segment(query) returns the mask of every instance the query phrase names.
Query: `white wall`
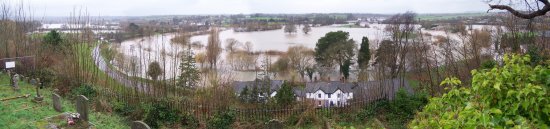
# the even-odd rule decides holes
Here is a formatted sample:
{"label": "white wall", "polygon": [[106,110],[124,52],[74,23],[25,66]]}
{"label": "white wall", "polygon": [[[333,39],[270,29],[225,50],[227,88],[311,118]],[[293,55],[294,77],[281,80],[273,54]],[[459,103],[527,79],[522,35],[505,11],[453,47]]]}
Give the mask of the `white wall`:
{"label": "white wall", "polygon": [[[320,105],[317,104],[319,103],[315,103],[319,106],[327,106],[328,103],[328,106],[330,106],[331,101],[334,105],[335,106],[341,106],[347,104],[347,101],[353,98],[353,93],[344,93],[340,90],[338,90],[331,94],[330,95],[320,90],[317,91],[313,93],[306,93],[306,98],[311,99],[322,101],[324,101],[326,104]],[[337,105],[339,101],[341,105]],[[337,96],[340,95],[340,97]],[[320,98],[319,96],[320,94]]]}

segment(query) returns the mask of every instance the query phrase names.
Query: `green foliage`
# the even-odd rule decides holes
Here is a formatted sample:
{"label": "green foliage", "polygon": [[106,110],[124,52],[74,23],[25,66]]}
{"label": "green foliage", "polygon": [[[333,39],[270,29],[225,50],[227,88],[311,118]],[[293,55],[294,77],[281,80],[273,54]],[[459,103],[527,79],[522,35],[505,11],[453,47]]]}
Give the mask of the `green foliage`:
{"label": "green foliage", "polygon": [[287,106],[293,103],[295,100],[294,94],[292,90],[292,85],[287,82],[284,82],[282,85],[281,90],[280,88],[275,96],[276,101],[279,106]]}
{"label": "green foliage", "polygon": [[382,100],[376,101],[372,103],[367,106],[362,110],[356,114],[356,120],[361,122],[370,119],[377,117],[377,116],[383,119],[383,121],[386,121],[390,128],[405,128],[405,124],[413,118],[415,113],[428,102],[427,98],[427,94],[422,93],[418,93],[413,95],[409,95],[404,89],[400,89],[397,94],[394,100]]}
{"label": "green foliage", "polygon": [[340,72],[344,75],[344,79],[346,79],[347,80],[350,74],[350,67],[352,64],[350,60],[345,60],[343,64],[343,65],[340,66]]}
{"label": "green foliage", "polygon": [[[499,67],[488,70],[473,70],[472,86],[469,88],[454,88],[442,96],[430,99],[430,103],[424,107],[423,111],[417,114],[414,120],[408,125],[412,128],[437,128],[441,127],[446,128],[547,128],[550,123],[550,96],[547,91],[550,85],[550,67],[546,66],[534,66],[529,65],[531,58],[527,56],[508,55],[504,57],[504,66]],[[453,82],[459,85],[456,80],[443,83]]]}
{"label": "green foliage", "polygon": [[360,68],[365,69],[368,67],[368,64],[370,60],[371,56],[370,50],[369,47],[369,41],[368,37],[363,37],[362,40],[359,51],[358,55],[358,59],[357,62]]}
{"label": "green foliage", "polygon": [[44,42],[48,45],[50,45],[56,47],[62,46],[63,40],[60,33],[59,34],[56,30],[52,30],[43,37]]}
{"label": "green foliage", "polygon": [[45,69],[39,69],[31,73],[30,76],[32,78],[39,78],[41,83],[46,87],[51,87],[55,82],[56,84],[57,77],[54,71],[53,70],[44,68]]}
{"label": "green foliage", "polygon": [[484,62],[483,62],[480,67],[482,69],[490,69],[494,68],[498,66],[497,62],[494,60],[489,60]]}
{"label": "green foliage", "polygon": [[231,110],[226,110],[228,111],[220,111],[215,114],[208,122],[207,124],[207,128],[212,129],[230,129],[232,124],[235,122],[236,114],[235,112]]}
{"label": "green foliage", "polygon": [[161,101],[156,103],[149,109],[144,121],[146,123],[153,128],[158,128],[164,123],[170,124],[174,124],[182,119],[178,111],[169,107],[169,103],[166,101]]}
{"label": "green foliage", "polygon": [[239,99],[243,102],[248,103],[249,101],[249,99],[250,95],[249,97],[250,92],[248,86],[245,86],[239,95]]}
{"label": "green foliage", "polygon": [[195,59],[193,53],[192,53],[190,44],[188,44],[188,49],[183,57],[179,67],[180,69],[180,75],[178,76],[177,85],[183,87],[193,88],[197,86],[197,84],[200,79],[200,73],[196,66]]}
{"label": "green foliage", "polygon": [[185,127],[183,128],[188,128],[192,129],[200,127],[199,126],[199,122],[197,118],[191,114],[185,113],[184,112],[181,116],[181,125]]}
{"label": "green foliage", "polygon": [[342,31],[338,31],[336,32],[331,32],[327,33],[324,37],[321,37],[318,41],[316,45],[315,52],[315,60],[322,66],[331,66],[335,63],[342,66],[346,60],[352,60],[355,54],[354,50],[356,46],[354,41],[351,39],[349,39],[349,33]]}
{"label": "green foliage", "polygon": [[125,103],[120,101],[111,101],[111,103],[113,111],[114,111],[119,114],[124,116],[128,116],[131,115],[132,112],[136,111],[136,108]]}
{"label": "green foliage", "polygon": [[[53,92],[52,88],[45,88],[40,91],[45,98],[43,103],[35,103],[30,101],[34,98],[32,97],[15,99],[11,100],[3,101],[0,107],[0,128],[5,129],[38,129],[47,127],[50,122],[58,125],[66,124],[66,120],[65,117],[59,117],[62,119],[55,119],[55,116],[62,114],[54,110],[51,105],[52,103],[51,95]],[[124,122],[124,118],[112,114],[97,112],[90,111],[90,122],[95,123],[95,128],[102,129],[129,129],[130,127]],[[0,98],[9,98],[29,94],[34,95],[36,92],[36,87],[29,84],[21,80],[20,85],[20,92],[14,92],[9,86],[0,87]],[[60,98],[63,100],[61,102],[64,112],[76,112],[74,103],[64,98]],[[5,84],[9,83],[9,77],[5,74],[0,74],[0,84]]]}
{"label": "green foliage", "polygon": [[532,66],[537,66],[535,65],[544,64],[542,63],[550,57],[547,56],[543,56],[545,55],[540,53],[542,53],[542,48],[537,47],[533,45],[530,45],[528,48],[527,53],[531,58],[531,62],[530,62]]}
{"label": "green foliage", "polygon": [[95,98],[97,94],[96,95],[97,91],[94,89],[93,85],[89,84],[81,84],[79,87],[72,89],[71,94],[72,92],[72,95],[76,97],[76,96],[83,95],[90,99],[91,99]]}
{"label": "green foliage", "polygon": [[161,75],[163,72],[161,68],[159,63],[156,61],[150,63],[148,68],[147,75],[151,77],[153,80],[157,80],[159,75]]}

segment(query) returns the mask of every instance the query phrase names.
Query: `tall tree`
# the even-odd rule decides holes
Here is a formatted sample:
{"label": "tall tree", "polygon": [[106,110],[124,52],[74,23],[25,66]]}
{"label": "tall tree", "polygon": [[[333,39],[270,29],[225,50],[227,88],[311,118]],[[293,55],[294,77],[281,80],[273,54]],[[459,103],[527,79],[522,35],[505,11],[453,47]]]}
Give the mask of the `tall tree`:
{"label": "tall tree", "polygon": [[368,37],[363,37],[362,40],[358,54],[358,58],[357,62],[360,68],[362,69],[366,69],[368,66],[371,56],[369,46],[369,41]]}
{"label": "tall tree", "polygon": [[217,65],[218,60],[219,60],[222,48],[221,47],[221,43],[219,37],[219,30],[216,28],[212,28],[210,32],[210,35],[208,39],[208,43],[206,47],[206,51],[207,61],[209,62],[210,66],[211,69],[216,67]]}
{"label": "tall tree", "polygon": [[290,60],[290,66],[300,74],[302,79],[305,77],[305,68],[313,65],[313,59],[314,51],[311,49],[301,45],[299,46],[293,46],[288,48],[287,53],[288,56],[287,56]]}
{"label": "tall tree", "polygon": [[355,55],[354,51],[356,47],[355,41],[349,38],[349,32],[338,31],[336,32],[331,32],[327,33],[324,37],[321,37],[318,41],[316,45],[315,52],[315,59],[320,66],[325,67],[333,67],[335,63],[342,69],[347,61],[352,64],[352,59]]}
{"label": "tall tree", "polygon": [[287,33],[291,34],[295,32],[297,32],[297,30],[296,25],[292,23],[287,23],[289,24],[285,25],[284,32]]}
{"label": "tall tree", "polygon": [[199,72],[196,66],[195,59],[192,52],[191,47],[192,46],[188,45],[188,49],[183,56],[182,61],[180,64],[179,68],[180,70],[180,74],[178,78],[178,86],[193,88],[196,87],[198,82],[200,78]]}
{"label": "tall tree", "polygon": [[308,34],[311,30],[311,28],[309,24],[304,24],[304,28],[303,26],[302,31],[306,34]]}
{"label": "tall tree", "polygon": [[351,60],[345,60],[343,64],[343,65],[340,66],[340,71],[343,75],[344,76],[344,80],[347,80],[349,78],[350,72],[350,67],[352,63],[351,64]]}
{"label": "tall tree", "polygon": [[59,31],[53,30],[52,30],[43,37],[44,43],[54,48],[54,50],[61,50],[63,46],[63,40],[60,33],[57,32]]}
{"label": "tall tree", "polygon": [[275,96],[276,101],[278,105],[282,106],[286,106],[292,104],[294,102],[295,98],[294,94],[292,90],[292,86],[287,82],[286,82],[282,84],[281,89],[278,90],[276,95]]}
{"label": "tall tree", "polygon": [[157,80],[159,75],[161,75],[163,72],[161,68],[159,63],[156,61],[152,62],[151,62],[148,67],[147,75],[151,77],[153,80]]}

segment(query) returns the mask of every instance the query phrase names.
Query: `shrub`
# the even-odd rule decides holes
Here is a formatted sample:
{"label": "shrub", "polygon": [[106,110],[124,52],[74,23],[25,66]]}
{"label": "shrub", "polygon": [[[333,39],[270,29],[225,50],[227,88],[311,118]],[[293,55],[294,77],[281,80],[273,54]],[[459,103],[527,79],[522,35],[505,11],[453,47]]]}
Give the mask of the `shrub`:
{"label": "shrub", "polygon": [[401,89],[397,92],[397,95],[395,99],[390,101],[388,100],[382,100],[376,101],[365,107],[364,109],[357,113],[357,119],[359,122],[363,122],[369,119],[373,118],[377,116],[381,116],[382,120],[385,121],[390,128],[405,128],[405,124],[413,118],[415,113],[428,102],[427,99],[427,94],[423,93],[417,93],[413,95],[409,95],[405,90]]}
{"label": "shrub", "polygon": [[171,108],[169,106],[168,102],[164,101],[160,101],[152,105],[152,106],[147,112],[147,114],[144,121],[146,123],[153,128],[157,128],[164,123],[173,124],[180,120],[181,120],[181,116],[180,116],[178,111]]}
{"label": "shrub", "polygon": [[460,85],[460,81],[456,78],[446,79],[441,85],[449,84],[455,87],[443,96],[430,99],[430,103],[425,106],[422,112],[418,113],[413,121],[410,123],[409,127],[414,128],[514,128],[547,128],[550,123],[550,94],[547,92],[550,85],[550,67],[546,66],[538,66],[534,67],[530,65],[530,56],[508,55],[504,57],[504,66],[499,67],[488,70],[473,70],[472,86],[469,88],[458,88],[455,86]]}
{"label": "shrub", "polygon": [[218,112],[208,121],[207,126],[208,128],[213,129],[227,129],[231,128],[231,126],[235,121],[236,114],[234,111],[230,110],[226,111],[220,111]]}
{"label": "shrub", "polygon": [[50,69],[42,68],[44,69],[39,69],[31,73],[30,76],[32,78],[39,78],[41,82],[42,82],[45,87],[49,87],[53,85],[55,82],[57,77],[54,71]]}
{"label": "shrub", "polygon": [[83,95],[90,99],[91,99],[95,98],[97,94],[96,95],[97,91],[93,88],[93,85],[89,84],[81,84],[80,86],[76,88],[71,90],[72,95],[76,97],[76,96]]}
{"label": "shrub", "polygon": [[490,60],[483,62],[481,65],[480,69],[491,69],[498,66],[497,62],[494,60]]}
{"label": "shrub", "polygon": [[199,122],[197,118],[191,114],[185,113],[181,113],[183,114],[179,117],[182,119],[181,122],[182,126],[184,126],[186,128],[195,129],[193,128],[198,128],[199,126]]}
{"label": "shrub", "polygon": [[126,116],[130,115],[130,114],[136,110],[137,109],[133,107],[128,105],[123,102],[117,101],[112,101],[112,107],[115,112],[121,115]]}

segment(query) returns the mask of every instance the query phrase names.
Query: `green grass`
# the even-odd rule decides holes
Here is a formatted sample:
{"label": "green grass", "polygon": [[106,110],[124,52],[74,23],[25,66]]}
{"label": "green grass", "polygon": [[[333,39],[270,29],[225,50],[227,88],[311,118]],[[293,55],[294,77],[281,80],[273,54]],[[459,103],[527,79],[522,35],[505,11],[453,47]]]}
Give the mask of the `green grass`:
{"label": "green grass", "polygon": [[[19,82],[21,90],[18,92],[15,91],[8,85],[3,84],[9,84],[9,77],[4,74],[0,74],[0,95],[0,99],[11,98],[16,96],[20,96],[28,94],[32,95],[27,98],[22,98],[4,101],[1,101],[0,112],[0,128],[7,129],[25,129],[44,128],[48,123],[49,117],[53,117],[62,114],[54,110],[52,104],[52,90],[47,88],[45,89],[41,89],[41,93],[44,97],[44,101],[40,104],[32,102],[33,96],[35,96],[35,88],[29,84],[24,82]],[[93,112],[91,109],[90,122],[92,123],[99,129],[125,129],[129,128],[128,124],[124,122],[124,118],[119,116],[107,113]],[[69,100],[63,98],[62,105],[64,112],[75,112],[75,104]],[[53,123],[59,124],[64,123],[63,119]]]}

